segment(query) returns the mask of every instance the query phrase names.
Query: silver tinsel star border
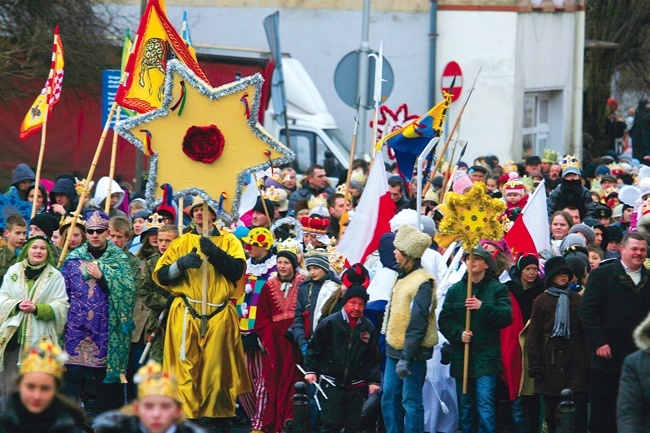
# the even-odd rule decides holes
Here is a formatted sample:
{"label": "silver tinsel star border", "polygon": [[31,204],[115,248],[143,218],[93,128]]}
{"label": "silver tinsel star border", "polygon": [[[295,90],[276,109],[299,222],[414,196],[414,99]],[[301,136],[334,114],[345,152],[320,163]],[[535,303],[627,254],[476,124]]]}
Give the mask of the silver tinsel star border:
{"label": "silver tinsel star border", "polygon": [[[276,167],[289,163],[295,159],[295,153],[268,133],[257,120],[261,101],[261,88],[264,80],[259,73],[219,87],[214,89],[200,79],[184,64],[177,60],[170,60],[167,64],[163,103],[161,108],[147,113],[129,118],[117,123],[114,129],[118,134],[134,145],[147,156],[146,145],[129,131],[134,128],[170,114],[169,108],[172,102],[173,73],[179,74],[186,83],[195,88],[202,94],[212,100],[221,98],[244,90],[251,85],[256,87],[255,96],[250,108],[250,117],[247,122],[252,132],[274,150],[286,156],[273,159],[273,163]],[[245,169],[237,175],[237,183],[235,195],[232,199],[231,213],[226,212],[224,208],[219,216],[233,222],[239,217],[238,212],[241,194],[246,185],[246,180],[254,173],[265,170],[270,167],[270,163],[267,162]],[[154,209],[161,203],[161,199],[156,200],[158,155],[155,151],[150,158],[148,178],[145,194],[150,209]],[[211,205],[214,209],[218,209],[219,198],[214,199],[200,188],[193,187],[174,191],[174,198],[190,193],[194,195],[199,195]]]}

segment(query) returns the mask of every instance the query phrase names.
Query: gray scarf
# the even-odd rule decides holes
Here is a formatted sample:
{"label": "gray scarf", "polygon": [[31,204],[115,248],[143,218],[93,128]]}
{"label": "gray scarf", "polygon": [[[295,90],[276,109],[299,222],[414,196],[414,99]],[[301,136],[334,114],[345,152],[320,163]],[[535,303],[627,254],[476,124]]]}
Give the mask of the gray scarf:
{"label": "gray scarf", "polygon": [[570,317],[569,300],[570,288],[561,289],[556,287],[551,287],[546,290],[551,296],[559,297],[555,312],[555,321],[551,337],[562,337],[566,339],[570,339]]}

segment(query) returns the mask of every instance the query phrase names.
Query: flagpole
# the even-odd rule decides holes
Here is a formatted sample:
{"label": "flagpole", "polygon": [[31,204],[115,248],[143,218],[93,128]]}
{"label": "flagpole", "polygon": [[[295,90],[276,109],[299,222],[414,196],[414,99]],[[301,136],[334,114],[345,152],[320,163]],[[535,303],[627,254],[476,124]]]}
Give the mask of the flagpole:
{"label": "flagpole", "polygon": [[178,219],[178,223],[177,221],[178,227],[179,235],[182,234],[183,228],[183,221],[184,211],[183,213],[184,205],[184,197],[182,194],[178,199],[179,212]]}
{"label": "flagpole", "polygon": [[[118,105],[114,99],[109,112],[101,135],[92,161],[89,170],[88,174],[84,181],[83,189],[76,209],[73,215],[73,219],[70,225],[70,230],[73,231],[79,217],[85,201],[85,199],[88,194],[89,184],[94,175],[98,160],[104,145],[108,131]],[[72,235],[70,234],[66,239],[61,252],[57,267],[59,269],[65,258],[68,251],[70,242]],[[123,84],[127,74],[123,70],[120,80],[120,85]],[[134,47],[137,40],[138,36],[136,35],[134,43]]]}
{"label": "flagpole", "polygon": [[[41,193],[40,186],[41,172],[46,140],[47,118],[49,114],[49,98],[51,94],[51,86],[48,87],[44,112],[44,117],[41,134],[41,140],[37,165],[35,176],[34,198],[32,207],[31,218],[35,217],[38,206],[38,197]],[[47,197],[43,197],[44,204]]]}
{"label": "flagpole", "polygon": [[[105,201],[105,213],[109,215],[110,209],[111,198],[112,190],[112,185],[114,177],[115,168],[116,160],[116,152],[118,137],[118,135],[113,128],[113,134],[112,143],[110,164],[109,175],[108,188],[107,195]],[[118,109],[115,115],[115,123],[118,123],[120,120],[121,109]]]}
{"label": "flagpole", "polygon": [[[469,361],[469,348],[470,343],[465,343],[464,350],[463,380],[463,388],[462,390],[463,394],[467,394],[468,377]],[[469,254],[469,264],[467,264],[468,279],[467,290],[467,299],[472,298],[472,286],[473,282],[472,277],[472,266],[474,258],[473,248]],[[469,332],[471,327],[471,310],[466,307],[465,332]]]}
{"label": "flagpole", "polygon": [[[352,167],[354,159],[356,144],[357,135],[358,131],[359,119],[360,99],[358,99],[357,110],[354,120],[354,128],[349,157],[349,164],[347,173],[345,194],[344,195],[344,212],[348,214],[348,209],[350,189],[350,183]],[[341,224],[339,231],[339,238],[342,236],[343,227]]]}
{"label": "flagpole", "polygon": [[373,129],[373,133],[371,157],[374,159],[376,151],[377,140],[378,118],[379,104],[381,100],[381,93],[383,78],[383,41],[380,42],[380,48],[378,54],[372,53],[367,56],[375,59],[374,93],[373,96],[374,106]]}

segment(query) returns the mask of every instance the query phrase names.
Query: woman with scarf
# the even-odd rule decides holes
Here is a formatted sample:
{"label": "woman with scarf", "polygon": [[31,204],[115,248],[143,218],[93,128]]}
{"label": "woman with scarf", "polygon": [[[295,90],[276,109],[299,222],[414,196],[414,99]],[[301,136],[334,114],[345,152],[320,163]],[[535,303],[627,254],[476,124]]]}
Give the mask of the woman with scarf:
{"label": "woman with scarf", "polygon": [[0,375],[0,393],[6,397],[14,388],[12,381],[17,374],[24,348],[29,348],[45,337],[53,341],[58,341],[63,331],[67,318],[67,313],[69,306],[65,283],[60,272],[56,269],[49,239],[42,235],[35,235],[28,240],[23,247],[16,263],[8,269],[0,289],[0,368],[4,368]]}
{"label": "woman with scarf", "polygon": [[579,308],[582,296],[570,290],[569,283],[573,277],[573,272],[564,257],[553,257],[546,262],[545,267],[546,274],[545,281],[546,291],[537,297],[534,302],[529,326],[527,351],[529,359],[528,375],[535,379],[535,393],[543,395],[545,410],[545,418],[550,433],[560,430],[560,414],[557,410],[561,391],[568,388],[573,391],[576,408],[575,417],[575,433],[587,433],[588,372],[591,355],[579,315]]}

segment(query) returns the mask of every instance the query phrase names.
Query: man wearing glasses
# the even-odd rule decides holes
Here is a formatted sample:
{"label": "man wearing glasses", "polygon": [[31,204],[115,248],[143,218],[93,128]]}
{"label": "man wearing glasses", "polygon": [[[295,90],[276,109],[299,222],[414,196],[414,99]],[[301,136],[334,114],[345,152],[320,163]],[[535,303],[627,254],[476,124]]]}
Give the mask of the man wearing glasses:
{"label": "man wearing glasses", "polygon": [[69,356],[66,366],[64,392],[75,400],[88,393],[87,385],[96,381],[96,398],[93,402],[85,400],[85,406],[91,408],[95,415],[103,412],[121,407],[124,402],[124,382],[130,347],[131,332],[134,328],[133,315],[135,296],[134,276],[127,257],[121,249],[107,239],[108,235],[109,217],[103,211],[92,211],[85,214],[87,242],[69,254],[61,269],[65,282],[70,304],[65,332],[65,350]]}

